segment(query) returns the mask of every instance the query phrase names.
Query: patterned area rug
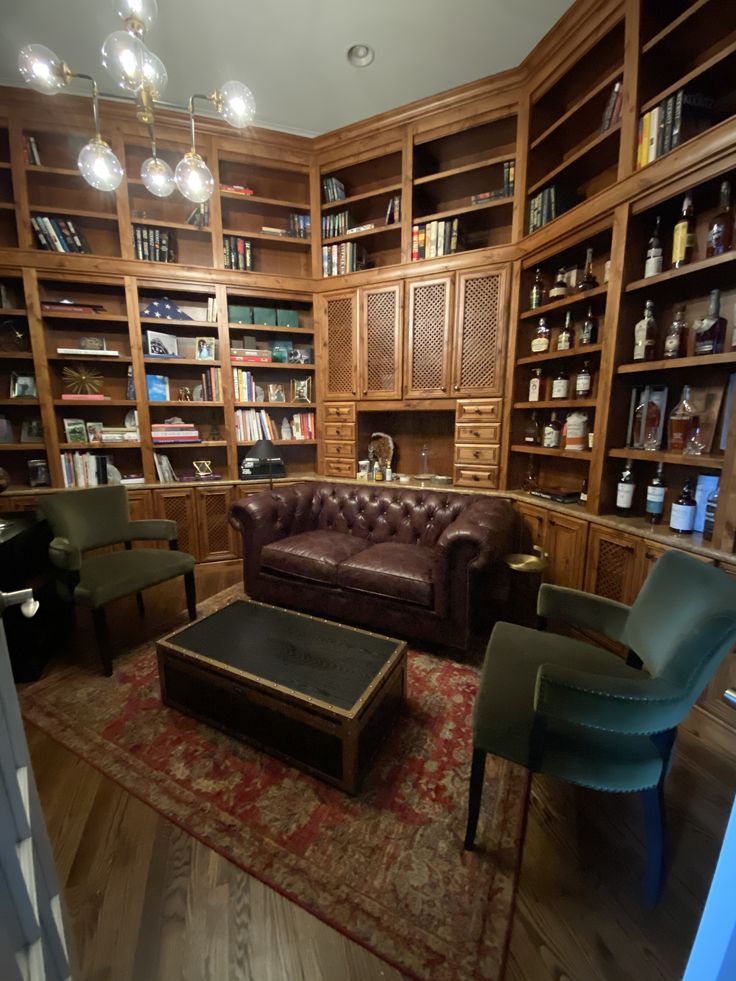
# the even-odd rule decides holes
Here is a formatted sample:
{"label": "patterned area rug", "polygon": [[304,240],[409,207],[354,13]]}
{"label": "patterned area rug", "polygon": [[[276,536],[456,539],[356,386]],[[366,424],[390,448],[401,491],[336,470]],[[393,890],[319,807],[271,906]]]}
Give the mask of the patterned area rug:
{"label": "patterned area rug", "polygon": [[[414,651],[409,654],[408,706],[375,759],[359,796],[354,799],[291,767],[161,705],[154,642],[116,658],[114,678],[107,679],[81,667],[68,668],[21,690],[24,717],[201,841],[410,976],[429,981],[499,981],[510,927],[529,779],[523,769],[489,757],[476,853],[465,853],[462,848],[470,754],[470,716],[479,673],[473,668]],[[237,586],[200,604],[200,614],[212,612],[243,594]]]}

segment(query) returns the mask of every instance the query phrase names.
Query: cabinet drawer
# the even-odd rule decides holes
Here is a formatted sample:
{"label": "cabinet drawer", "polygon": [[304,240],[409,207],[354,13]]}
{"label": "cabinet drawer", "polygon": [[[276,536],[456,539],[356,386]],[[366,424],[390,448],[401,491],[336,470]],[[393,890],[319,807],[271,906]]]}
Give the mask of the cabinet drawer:
{"label": "cabinet drawer", "polygon": [[355,422],[355,403],[325,403],[325,421],[342,421]]}
{"label": "cabinet drawer", "polygon": [[495,466],[491,466],[474,469],[476,468],[455,466],[455,484],[459,486],[480,487],[495,489],[498,487],[499,475],[499,468]]}
{"label": "cabinet drawer", "polygon": [[356,470],[356,466],[354,460],[344,459],[346,460],[326,458],[324,462],[324,471],[326,476],[337,476],[355,478]]}
{"label": "cabinet drawer", "polygon": [[500,447],[497,445],[456,445],[455,462],[459,464],[490,465],[496,466],[499,462]]}
{"label": "cabinet drawer", "polygon": [[457,406],[457,422],[467,422],[475,420],[486,422],[499,422],[501,418],[502,408],[502,399],[490,399],[482,401],[458,401]]}
{"label": "cabinet drawer", "polygon": [[343,423],[333,423],[325,423],[324,428],[324,435],[326,439],[335,440],[355,440],[355,424],[347,422]]}
{"label": "cabinet drawer", "polygon": [[325,455],[329,457],[344,457],[352,459],[355,457],[355,446],[353,442],[340,442],[327,440],[324,445],[325,451]]}
{"label": "cabinet drawer", "polygon": [[465,443],[478,442],[496,444],[500,442],[500,424],[496,423],[486,424],[468,424],[457,424],[457,443]]}

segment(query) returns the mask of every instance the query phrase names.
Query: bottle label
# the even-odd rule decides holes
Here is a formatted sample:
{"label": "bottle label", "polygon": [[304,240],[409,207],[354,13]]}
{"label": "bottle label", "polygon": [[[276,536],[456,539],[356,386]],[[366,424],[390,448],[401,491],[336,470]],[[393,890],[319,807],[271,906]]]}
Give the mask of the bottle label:
{"label": "bottle label", "polygon": [[569,350],[571,346],[571,336],[566,333],[562,333],[558,336],[557,345],[557,350],[561,351],[564,350]]}
{"label": "bottle label", "polygon": [[670,519],[670,526],[673,530],[687,532],[692,531],[694,526],[696,509],[695,505],[687,505],[673,504]]}
{"label": "bottle label", "polygon": [[650,514],[659,514],[663,513],[665,494],[665,487],[647,487],[646,512]]}
{"label": "bottle label", "polygon": [[549,448],[554,448],[559,447],[561,439],[561,431],[549,425],[544,427],[543,442],[543,446]]}
{"label": "bottle label", "polygon": [[585,345],[593,343],[593,327],[584,325],[581,332],[580,339],[580,344]]}
{"label": "bottle label", "polygon": [[568,289],[566,285],[554,285],[550,288],[549,295],[550,299],[553,299],[565,297],[568,295]]}
{"label": "bottle label", "polygon": [[531,379],[529,386],[529,401],[540,401],[540,380],[537,376]]}
{"label": "bottle label", "polygon": [[694,347],[694,353],[697,355],[703,355],[715,353],[714,348],[714,342],[711,338],[710,340],[696,341]]}
{"label": "bottle label", "polygon": [[684,261],[686,257],[688,248],[693,246],[694,242],[694,234],[688,232],[688,221],[681,221],[676,224],[673,235],[673,243],[672,262],[675,263]]}
{"label": "bottle label", "polygon": [[532,353],[543,353],[549,350],[549,337],[536,337],[532,339],[531,348]]}
{"label": "bottle label", "polygon": [[591,379],[590,375],[578,375],[576,379],[576,396],[585,396],[589,394],[591,389]]}
{"label": "bottle label", "polygon": [[662,249],[650,249],[647,254],[644,276],[647,278],[661,273],[663,268],[663,253]]}
{"label": "bottle label", "polygon": [[617,486],[616,506],[619,508],[630,509],[632,506],[635,484],[631,483],[625,483],[619,482]]}
{"label": "bottle label", "polygon": [[551,395],[552,399],[563,399],[568,397],[569,393],[569,379],[555,379],[553,382]]}
{"label": "bottle label", "polygon": [[663,352],[665,357],[676,357],[679,352],[679,345],[680,341],[679,334],[672,333],[665,336],[664,346],[664,350]]}

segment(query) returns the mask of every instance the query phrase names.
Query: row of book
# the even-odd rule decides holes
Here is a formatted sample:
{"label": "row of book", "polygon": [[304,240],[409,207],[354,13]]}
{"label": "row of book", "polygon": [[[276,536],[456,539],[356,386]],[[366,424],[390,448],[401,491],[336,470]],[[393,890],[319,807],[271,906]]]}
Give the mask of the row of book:
{"label": "row of book", "polygon": [[224,264],[226,269],[248,271],[252,271],[252,242],[241,236],[231,235],[224,235]]}
{"label": "row of book", "polygon": [[175,423],[152,423],[151,428],[152,444],[172,443],[183,444],[201,442],[201,436],[198,430],[194,424],[181,422]]}
{"label": "row of book", "polygon": [[323,196],[326,202],[337,201],[345,199],[347,195],[344,184],[340,180],[335,177],[322,178],[322,184]]}
{"label": "row of book", "polygon": [[314,412],[302,412],[294,413],[290,419],[285,416],[280,429],[272,416],[264,409],[251,409],[238,409],[235,413],[235,430],[237,442],[255,442],[261,439],[270,439],[274,441],[285,439],[301,440],[311,440],[316,438],[315,417]]}
{"label": "row of book", "polygon": [[234,395],[236,401],[245,402],[253,402],[257,401],[256,384],[252,372],[244,369],[232,368],[233,375]]}
{"label": "row of book", "polygon": [[42,215],[35,215],[30,218],[39,246],[45,250],[66,253],[89,253],[90,249],[86,238],[76,227],[71,218],[67,217],[53,217]]}
{"label": "row of book", "polygon": [[354,242],[342,242],[322,247],[322,268],[324,277],[341,275],[357,271],[366,267],[367,255],[364,248]]}
{"label": "row of book", "polygon": [[[217,367],[209,367],[201,373],[201,398],[196,401],[222,401],[221,369]],[[146,380],[148,400],[152,402],[161,401],[172,401],[170,381],[168,375],[146,374]]]}
{"label": "row of book", "polygon": [[698,93],[688,93],[682,89],[670,96],[640,118],[639,123],[637,151],[637,170],[712,126],[716,120],[715,99]]}
{"label": "row of book", "polygon": [[575,194],[566,189],[552,184],[530,199],[529,206],[529,233],[533,232],[561,215],[578,203]]}
{"label": "row of book", "polygon": [[23,150],[24,162],[28,164],[39,166],[41,165],[41,160],[36,141],[35,136],[31,135],[24,135]]}
{"label": "row of book", "polygon": [[178,482],[179,478],[175,472],[167,455],[153,452],[154,462],[158,478],[161,483],[171,483]]}
{"label": "row of book", "polygon": [[84,451],[67,451],[60,454],[63,479],[65,487],[91,487],[108,484],[108,465],[112,462],[108,456]]}
{"label": "row of book", "polygon": [[412,229],[412,261],[454,254],[462,249],[459,231],[459,219],[456,217],[451,219],[437,220],[421,225],[414,225]]}
{"label": "row of book", "polygon": [[176,247],[175,232],[167,230],[163,230],[158,227],[144,226],[133,224],[133,241],[135,257],[140,260],[163,263],[176,262]]}
{"label": "row of book", "polygon": [[345,234],[347,233],[351,226],[350,213],[346,210],[338,212],[328,213],[322,216],[322,238],[330,238]]}
{"label": "row of book", "polygon": [[288,217],[287,227],[289,236],[308,239],[311,233],[311,218],[309,214],[295,213],[290,213]]}
{"label": "row of book", "polygon": [[617,81],[614,85],[609,96],[601,121],[600,132],[603,133],[619,123],[621,119],[623,96],[623,91],[621,82]]}

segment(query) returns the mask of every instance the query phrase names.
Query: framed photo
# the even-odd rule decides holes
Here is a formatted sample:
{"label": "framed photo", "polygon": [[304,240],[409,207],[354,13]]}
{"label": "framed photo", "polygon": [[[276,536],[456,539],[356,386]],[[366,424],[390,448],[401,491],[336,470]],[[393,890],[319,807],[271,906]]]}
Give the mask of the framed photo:
{"label": "framed photo", "polygon": [[280,383],[272,383],[268,385],[269,402],[286,402],[286,395],[284,385]]}
{"label": "framed photo", "polygon": [[38,394],[36,384],[35,376],[20,374],[13,372],[10,377],[10,398],[37,398]]}
{"label": "framed photo", "polygon": [[44,441],[44,432],[42,422],[40,417],[35,417],[21,421],[21,443],[39,443]]}
{"label": "framed photo", "polygon": [[84,420],[80,419],[63,419],[66,441],[69,443],[86,443],[88,439],[86,426]]}
{"label": "framed photo", "polygon": [[291,381],[291,402],[311,403],[312,399],[312,380],[310,376],[306,378],[293,378]]}
{"label": "framed photo", "polygon": [[90,422],[89,420],[86,424],[87,438],[89,443],[102,443],[102,436],[103,422]]}
{"label": "framed photo", "polygon": [[14,441],[13,429],[9,419],[4,416],[0,416],[0,444],[5,443],[13,443]]}
{"label": "framed photo", "polygon": [[106,350],[106,341],[104,337],[87,336],[79,338],[79,347],[86,350],[93,351],[102,351]]}
{"label": "framed photo", "polygon": [[196,337],[195,356],[196,360],[204,360],[206,361],[215,359],[216,343],[216,338],[212,337]]}
{"label": "framed photo", "polygon": [[711,386],[692,386],[690,400],[698,418],[698,423],[700,427],[700,438],[703,448],[702,452],[707,454],[711,452],[719,414],[724,394],[724,388],[721,384]]}
{"label": "framed photo", "polygon": [[179,357],[178,342],[177,336],[153,330],[146,330],[146,337],[148,352],[149,356],[164,357]]}

